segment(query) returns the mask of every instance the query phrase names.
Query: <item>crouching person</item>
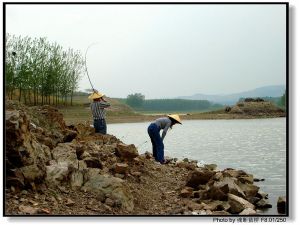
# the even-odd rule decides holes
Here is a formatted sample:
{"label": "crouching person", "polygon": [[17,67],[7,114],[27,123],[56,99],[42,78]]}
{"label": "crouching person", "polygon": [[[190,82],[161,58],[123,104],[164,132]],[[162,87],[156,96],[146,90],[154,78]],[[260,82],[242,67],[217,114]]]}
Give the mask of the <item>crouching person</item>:
{"label": "crouching person", "polygon": [[[159,118],[154,121],[149,125],[148,129],[148,133],[152,143],[152,150],[155,160],[163,164],[166,162],[164,158],[164,146],[163,141],[169,128],[172,129],[173,125],[178,124],[176,123],[182,124],[179,115],[175,114],[171,114],[173,115],[168,115],[165,117]],[[163,130],[161,137],[160,135],[160,130]]]}

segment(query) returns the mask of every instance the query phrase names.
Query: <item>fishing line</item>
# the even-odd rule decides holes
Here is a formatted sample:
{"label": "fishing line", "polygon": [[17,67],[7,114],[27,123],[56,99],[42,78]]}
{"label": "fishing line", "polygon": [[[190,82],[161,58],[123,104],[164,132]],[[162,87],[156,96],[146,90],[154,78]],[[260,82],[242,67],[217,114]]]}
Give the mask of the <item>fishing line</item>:
{"label": "fishing line", "polygon": [[146,141],[142,143],[137,146],[137,148],[141,147],[142,146],[149,141]]}
{"label": "fishing line", "polygon": [[95,90],[92,83],[88,72],[87,63],[86,57],[89,49],[91,46],[97,44],[97,42],[90,44],[86,50],[85,55],[85,67],[87,76],[93,91],[95,91]]}

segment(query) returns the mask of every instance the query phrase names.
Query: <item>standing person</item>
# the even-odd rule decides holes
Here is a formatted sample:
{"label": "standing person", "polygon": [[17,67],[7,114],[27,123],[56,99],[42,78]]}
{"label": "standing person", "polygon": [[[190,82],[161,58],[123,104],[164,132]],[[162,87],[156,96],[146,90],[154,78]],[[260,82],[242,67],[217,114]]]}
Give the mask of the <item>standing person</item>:
{"label": "standing person", "polygon": [[102,97],[105,95],[97,91],[93,93],[87,98],[94,100],[93,101],[90,106],[91,107],[92,115],[93,115],[95,132],[96,133],[106,134],[107,132],[107,128],[105,118],[106,115],[105,108],[109,107],[111,105]]}
{"label": "standing person", "polygon": [[[149,125],[148,129],[148,133],[150,137],[152,143],[153,151],[153,155],[156,161],[160,162],[161,164],[165,163],[164,156],[164,146],[163,141],[169,128],[171,128],[172,130],[173,125],[177,124],[178,123],[182,124],[179,115],[175,114],[171,114],[173,115],[168,115],[165,117],[159,118],[154,121]],[[160,130],[163,130],[161,137],[160,135]]]}

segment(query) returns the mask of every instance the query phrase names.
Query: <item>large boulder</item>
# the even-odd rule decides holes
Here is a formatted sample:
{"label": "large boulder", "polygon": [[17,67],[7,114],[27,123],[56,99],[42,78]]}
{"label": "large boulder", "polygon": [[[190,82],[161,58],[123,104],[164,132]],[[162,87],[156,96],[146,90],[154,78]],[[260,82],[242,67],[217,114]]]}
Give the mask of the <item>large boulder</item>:
{"label": "large boulder", "polygon": [[124,143],[119,143],[116,148],[116,152],[115,152],[118,157],[128,160],[131,160],[138,156],[139,154],[136,148],[133,144],[129,145],[123,144]]}
{"label": "large boulder", "polygon": [[197,169],[189,173],[186,185],[187,186],[191,187],[196,188],[200,185],[206,184],[214,175],[217,172],[211,171],[207,169],[201,168],[203,169]]}
{"label": "large boulder", "polygon": [[99,196],[100,199],[103,199],[103,196],[110,196],[111,199],[115,200],[120,202],[122,207],[123,208],[128,211],[130,212],[134,209],[133,197],[129,190],[125,185],[123,180],[109,175],[99,175],[91,177],[90,178],[87,182],[86,182],[82,188],[83,191],[87,191],[95,193]]}
{"label": "large boulder", "polygon": [[68,180],[69,174],[73,171],[69,166],[68,162],[58,162],[52,161],[50,165],[48,166],[46,166],[46,175],[47,173],[46,180],[50,183],[54,183],[58,184],[60,183]]}
{"label": "large boulder", "polygon": [[243,198],[247,198],[246,197],[243,191],[237,184],[237,179],[233,177],[224,177],[223,179],[214,183],[214,187],[218,188],[224,192],[224,194],[230,193],[238,196]]}
{"label": "large boulder", "polygon": [[244,183],[238,182],[238,185],[241,189],[245,195],[247,199],[250,198],[257,196],[258,190],[259,192],[259,187],[258,187],[255,185],[248,183]]}
{"label": "large boulder", "polygon": [[226,183],[224,186],[214,186],[210,187],[210,188],[207,192],[208,199],[209,198],[215,200],[227,201],[228,197],[227,198],[227,194],[229,191],[229,187]]}
{"label": "large boulder", "polygon": [[[70,177],[74,177],[70,180],[72,180],[72,184],[74,185],[74,179],[76,175],[71,176],[71,174],[79,169],[80,164],[76,154],[76,146],[72,143],[60,143],[53,149],[52,150],[52,155],[53,159],[50,163],[50,165],[46,166],[47,170],[47,175],[46,180],[51,183],[52,182],[58,184],[62,182],[68,182],[70,179]],[[75,186],[77,186],[77,180]]]}
{"label": "large boulder", "polygon": [[228,202],[230,205],[230,209],[231,213],[236,214],[237,214],[248,208],[255,210],[255,206],[246,200],[238,196],[229,193],[228,196]]}
{"label": "large boulder", "polygon": [[52,156],[54,160],[58,163],[61,162],[65,162],[67,163],[69,167],[78,168],[78,161],[76,153],[76,146],[72,143],[61,143],[57,145],[57,147],[52,150]]}
{"label": "large boulder", "polygon": [[7,185],[20,185],[20,186],[29,184],[33,182],[40,182],[42,178],[46,175],[46,169],[45,165],[50,161],[51,157],[50,148],[36,141],[35,137],[31,134],[30,129],[30,123],[29,119],[27,115],[24,111],[12,110],[14,111],[6,111],[5,120],[6,118],[6,161],[6,165]]}

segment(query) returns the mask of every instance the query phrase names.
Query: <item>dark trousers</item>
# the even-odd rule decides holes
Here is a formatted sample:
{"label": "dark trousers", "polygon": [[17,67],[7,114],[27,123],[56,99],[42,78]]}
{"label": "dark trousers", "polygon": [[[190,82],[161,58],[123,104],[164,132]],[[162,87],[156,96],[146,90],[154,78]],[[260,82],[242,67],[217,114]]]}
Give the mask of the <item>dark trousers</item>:
{"label": "dark trousers", "polygon": [[156,161],[158,161],[162,163],[164,162],[164,145],[162,141],[162,139],[159,132],[160,130],[160,129],[155,123],[151,123],[148,128],[148,133],[150,137],[152,143],[153,151],[153,155]]}
{"label": "dark trousers", "polygon": [[105,133],[107,133],[107,129],[106,122],[104,119],[95,119],[94,122],[95,133],[107,134]]}

